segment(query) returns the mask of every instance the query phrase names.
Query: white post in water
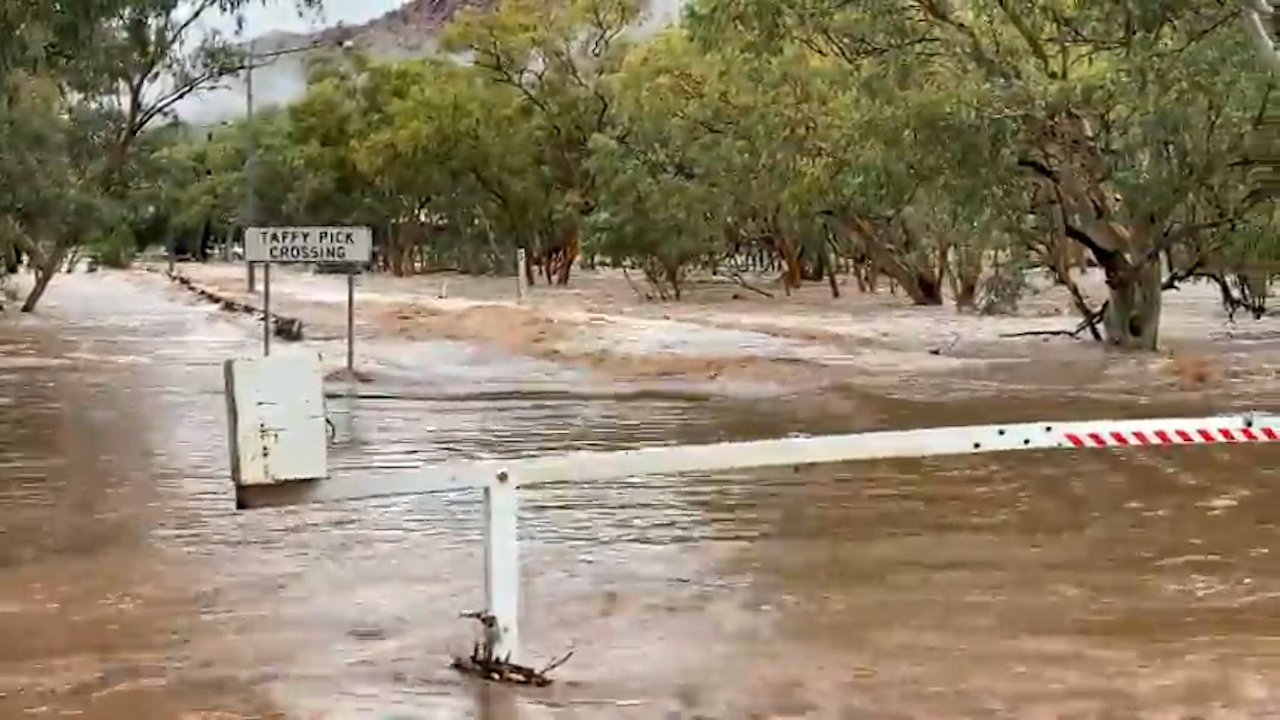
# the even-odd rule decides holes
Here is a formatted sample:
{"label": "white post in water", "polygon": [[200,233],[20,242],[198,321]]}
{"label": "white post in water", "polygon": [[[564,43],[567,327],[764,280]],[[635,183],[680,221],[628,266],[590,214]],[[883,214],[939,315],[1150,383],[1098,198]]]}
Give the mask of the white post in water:
{"label": "white post in water", "polygon": [[526,251],[524,248],[518,248],[516,254],[516,296],[518,302],[523,302],[527,290],[526,286],[527,280],[525,273]]}
{"label": "white post in water", "polygon": [[514,663],[520,663],[518,620],[520,579],[518,528],[518,484],[506,470],[499,470],[484,490],[485,532],[485,584],[486,642],[495,658]]}
{"label": "white post in water", "polygon": [[[477,461],[425,466],[402,473],[281,482],[271,475],[252,483],[236,482],[237,507],[246,508],[398,496],[472,488],[485,492],[485,640],[495,659],[517,662],[520,655],[518,618],[520,586],[518,527],[518,488],[546,482],[573,483],[698,472],[719,472],[891,458],[919,458],[1032,450],[1134,449],[1192,445],[1280,443],[1280,415],[1244,412],[1210,417],[1042,422],[947,427],[711,444],[658,447],[612,452],[583,451],[500,461]],[[289,400],[263,404],[276,416],[315,424],[312,412],[283,412]],[[314,380],[309,394],[320,395]]]}

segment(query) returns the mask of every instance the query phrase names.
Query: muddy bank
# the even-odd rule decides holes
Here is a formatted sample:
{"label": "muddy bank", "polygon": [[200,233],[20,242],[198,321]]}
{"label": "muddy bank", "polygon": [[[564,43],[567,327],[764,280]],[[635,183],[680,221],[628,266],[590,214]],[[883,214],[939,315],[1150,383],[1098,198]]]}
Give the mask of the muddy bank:
{"label": "muddy bank", "polygon": [[[223,311],[245,315],[267,321],[268,314],[264,308],[252,305],[218,293],[200,285],[188,277],[179,273],[166,273],[167,279],[202,299],[219,306]],[[269,313],[269,324],[273,336],[288,342],[297,342],[303,340],[304,324],[300,318],[282,315],[274,311]]]}
{"label": "muddy bank", "polygon": [[[1167,294],[1163,330],[1165,351],[1156,355],[1128,356],[1112,352],[1092,341],[1051,336],[1009,337],[1015,334],[1072,328],[1075,324],[1066,290],[1045,285],[1025,301],[1015,317],[980,317],[947,307],[919,308],[887,294],[860,294],[848,287],[842,299],[832,301],[822,288],[806,288],[789,298],[768,299],[745,294],[734,286],[710,285],[694,291],[685,303],[641,303],[622,277],[602,272],[581,274],[569,289],[536,286],[525,303],[515,303],[512,280],[458,277],[404,278],[362,276],[358,296],[362,334],[411,340],[452,339],[581,368],[611,380],[663,379],[753,384],[781,394],[839,394],[843,388],[876,388],[882,392],[918,398],[1000,393],[1149,397],[1191,392],[1239,397],[1280,395],[1280,330],[1272,319],[1229,324],[1211,285],[1192,285]],[[341,329],[344,279],[285,268],[273,273],[273,299],[314,326]],[[204,287],[251,304],[238,265],[184,265],[183,271]],[[1082,283],[1086,291],[1102,297],[1100,278],[1088,277]]]}

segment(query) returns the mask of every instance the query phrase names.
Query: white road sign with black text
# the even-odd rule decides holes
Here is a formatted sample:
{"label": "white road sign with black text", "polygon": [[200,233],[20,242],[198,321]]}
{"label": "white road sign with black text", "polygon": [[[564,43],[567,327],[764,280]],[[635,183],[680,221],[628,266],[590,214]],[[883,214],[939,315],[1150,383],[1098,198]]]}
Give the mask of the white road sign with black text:
{"label": "white road sign with black text", "polygon": [[313,263],[368,262],[371,255],[372,233],[369,227],[262,227],[247,229],[245,236],[245,260],[252,262],[293,263]]}

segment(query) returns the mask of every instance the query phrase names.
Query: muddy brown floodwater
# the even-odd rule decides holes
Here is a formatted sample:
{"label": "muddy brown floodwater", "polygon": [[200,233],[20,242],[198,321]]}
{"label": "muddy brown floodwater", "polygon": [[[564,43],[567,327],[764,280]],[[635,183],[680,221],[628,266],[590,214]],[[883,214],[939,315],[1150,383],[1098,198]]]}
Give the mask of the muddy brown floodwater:
{"label": "muddy brown floodwater", "polygon": [[[234,513],[226,468],[220,359],[257,348],[254,327],[119,274],[62,277],[42,322],[7,321],[0,331],[0,717],[156,718],[533,719],[550,718],[1177,718],[1280,717],[1280,567],[1271,547],[1280,517],[1276,450],[1263,447],[1199,448],[1160,452],[1030,453],[928,462],[911,461],[526,489],[524,503],[524,643],[537,660],[575,650],[556,687],[542,693],[493,687],[457,678],[446,666],[449,653],[466,649],[473,633],[456,615],[481,604],[478,498],[465,494]],[[477,360],[454,345],[416,345],[409,366],[421,375],[381,381],[368,398],[330,401],[338,433],[337,472],[377,475],[407,461],[952,423],[1226,410],[1157,404],[1049,404],[1016,399],[915,403],[853,395],[816,413],[803,403],[573,397],[574,378],[555,378],[512,357],[476,372]],[[539,380],[540,395],[483,394],[505,375]],[[442,400],[411,391],[447,376],[456,399]],[[370,345],[362,351],[390,356],[405,349]]]}

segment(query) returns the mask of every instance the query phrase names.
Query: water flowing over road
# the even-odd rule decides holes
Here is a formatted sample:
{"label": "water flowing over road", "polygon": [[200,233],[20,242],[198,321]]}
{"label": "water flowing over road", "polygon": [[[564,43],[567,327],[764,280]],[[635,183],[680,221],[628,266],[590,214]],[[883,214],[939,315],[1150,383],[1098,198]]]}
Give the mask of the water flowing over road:
{"label": "water flowing over road", "polygon": [[[183,718],[637,718],[1158,718],[1280,717],[1280,567],[1270,547],[1280,515],[1276,448],[1244,447],[994,456],[528,488],[523,501],[524,642],[537,661],[575,650],[548,691],[516,690],[467,681],[447,668],[449,653],[468,650],[474,632],[457,615],[481,605],[479,498],[469,493],[235,513],[227,474],[221,360],[258,351],[256,327],[132,275],[102,273],[60,278],[43,321],[10,320],[0,335],[0,717]],[[858,395],[819,414],[799,403],[681,398],[678,393],[603,395],[575,371],[450,343],[367,343],[360,352],[388,372],[353,399],[332,397],[335,472],[376,476],[408,461],[511,456],[551,451],[1004,420],[1190,413],[1223,408],[1005,401],[914,403]]]}

